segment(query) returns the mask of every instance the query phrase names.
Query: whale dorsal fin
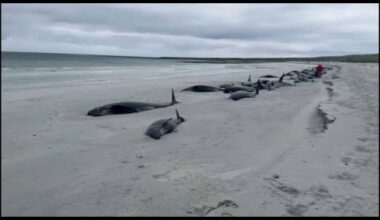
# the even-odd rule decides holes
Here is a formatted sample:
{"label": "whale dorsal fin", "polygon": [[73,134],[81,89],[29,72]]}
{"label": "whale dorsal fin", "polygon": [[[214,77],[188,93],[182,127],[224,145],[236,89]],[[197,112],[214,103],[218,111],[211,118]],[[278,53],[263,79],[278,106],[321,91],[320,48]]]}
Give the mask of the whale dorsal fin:
{"label": "whale dorsal fin", "polygon": [[251,82],[251,75],[250,73],[248,80],[248,82]]}
{"label": "whale dorsal fin", "polygon": [[179,122],[180,123],[185,121],[185,119],[179,115],[178,111],[179,110],[175,109],[177,118],[177,122]]}
{"label": "whale dorsal fin", "polygon": [[172,88],[172,98],[171,103],[172,105],[178,103],[179,103],[175,98],[174,90]]}
{"label": "whale dorsal fin", "polygon": [[177,120],[180,120],[181,117],[180,116],[177,109],[175,109],[177,118]]}
{"label": "whale dorsal fin", "polygon": [[283,82],[283,79],[285,75],[284,72],[281,77],[280,77],[278,81],[281,82]]}

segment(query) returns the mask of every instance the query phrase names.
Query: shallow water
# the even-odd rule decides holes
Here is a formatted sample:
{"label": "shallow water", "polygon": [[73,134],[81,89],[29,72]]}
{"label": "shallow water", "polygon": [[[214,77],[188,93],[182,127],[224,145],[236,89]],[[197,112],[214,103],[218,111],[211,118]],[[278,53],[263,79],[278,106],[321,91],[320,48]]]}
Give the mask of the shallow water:
{"label": "shallow water", "polygon": [[40,88],[79,85],[105,84],[121,82],[126,84],[130,82],[145,80],[153,80],[169,78],[223,74],[231,74],[245,72],[252,70],[250,73],[253,77],[270,73],[276,73],[280,74],[293,68],[297,69],[300,65],[295,64],[285,65],[287,68],[283,70],[284,65],[271,66],[271,68],[262,68],[269,66],[267,63],[245,64],[220,64],[198,63],[187,63],[176,60],[166,59],[135,58],[111,56],[83,55],[61,54],[29,53],[2,52],[2,86],[5,91],[17,89]]}

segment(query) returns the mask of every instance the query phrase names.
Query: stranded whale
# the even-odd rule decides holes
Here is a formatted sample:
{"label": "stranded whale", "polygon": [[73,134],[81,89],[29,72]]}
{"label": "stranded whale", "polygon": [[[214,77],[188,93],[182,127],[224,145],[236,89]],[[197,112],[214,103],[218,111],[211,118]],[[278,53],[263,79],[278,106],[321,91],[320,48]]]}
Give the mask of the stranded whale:
{"label": "stranded whale", "polygon": [[176,119],[171,118],[167,119],[161,119],[154,122],[149,126],[145,133],[147,135],[155,139],[159,139],[165,134],[173,132],[179,124],[185,121],[185,119],[179,115],[179,114],[176,108]]}
{"label": "stranded whale", "polygon": [[221,89],[216,87],[204,85],[194,85],[196,86],[192,86],[184,89],[181,91],[185,91],[202,92],[209,92],[220,91]]}
{"label": "stranded whale", "polygon": [[99,116],[109,115],[116,114],[128,114],[133,113],[150,110],[158,108],[162,108],[167,107],[180,102],[176,101],[173,89],[172,90],[172,100],[170,103],[164,104],[149,103],[139,102],[123,102],[110,104],[98,107],[91,110],[87,113],[87,115],[96,117]]}
{"label": "stranded whale", "polygon": [[231,87],[226,88],[222,91],[225,93],[235,92],[241,90],[251,92],[255,90],[251,87],[239,86],[233,86]]}
{"label": "stranded whale", "polygon": [[243,98],[253,98],[257,95],[259,94],[259,89],[257,85],[256,87],[256,91],[255,93],[246,91],[237,91],[231,94],[230,99],[234,100],[235,101],[236,101]]}

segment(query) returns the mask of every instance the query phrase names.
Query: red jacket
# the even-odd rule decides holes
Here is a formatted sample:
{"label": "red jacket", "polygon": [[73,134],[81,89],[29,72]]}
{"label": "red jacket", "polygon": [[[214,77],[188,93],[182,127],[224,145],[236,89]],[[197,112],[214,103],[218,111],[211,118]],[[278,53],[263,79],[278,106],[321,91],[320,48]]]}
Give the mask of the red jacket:
{"label": "red jacket", "polygon": [[323,66],[322,65],[318,65],[316,69],[316,72],[321,73],[323,72]]}

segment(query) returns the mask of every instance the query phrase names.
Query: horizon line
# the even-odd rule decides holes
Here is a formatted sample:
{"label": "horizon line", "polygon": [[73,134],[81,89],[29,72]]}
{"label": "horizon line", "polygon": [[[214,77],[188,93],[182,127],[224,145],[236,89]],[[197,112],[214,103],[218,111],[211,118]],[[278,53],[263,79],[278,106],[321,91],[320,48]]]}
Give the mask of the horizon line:
{"label": "horizon line", "polygon": [[172,58],[177,59],[301,59],[308,58],[306,59],[313,58],[335,57],[349,56],[364,55],[377,55],[380,53],[369,53],[355,54],[333,55],[314,56],[312,57],[191,57],[169,56],[156,56],[158,57],[150,56],[139,56],[123,55],[119,55],[97,54],[93,54],[77,53],[73,53],[51,52],[47,52],[25,51],[0,51],[3,53],[32,53],[53,54],[61,54],[74,55],[95,56],[104,56],[117,57],[134,58],[138,58],[159,59],[168,59]]}

